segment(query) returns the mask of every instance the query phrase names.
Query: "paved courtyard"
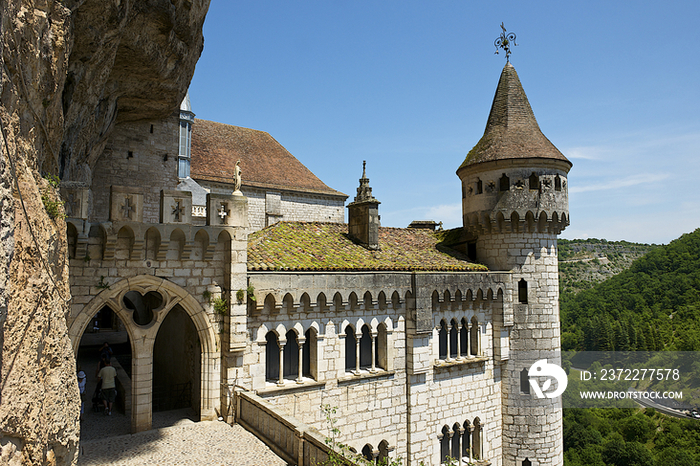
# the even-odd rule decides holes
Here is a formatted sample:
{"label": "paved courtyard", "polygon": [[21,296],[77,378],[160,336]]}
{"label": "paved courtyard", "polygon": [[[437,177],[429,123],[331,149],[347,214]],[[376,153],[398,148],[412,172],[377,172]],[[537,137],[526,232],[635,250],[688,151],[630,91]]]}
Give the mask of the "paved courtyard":
{"label": "paved courtyard", "polygon": [[122,435],[93,440],[81,441],[78,466],[122,465],[126,466],[149,465],[215,465],[248,466],[286,466],[285,462],[277,456],[259,439],[238,425],[230,426],[224,422],[212,421],[194,422],[188,419],[181,419],[174,426],[151,430],[131,435]]}
{"label": "paved courtyard", "polygon": [[184,409],[153,413],[152,424],[154,429],[130,435],[130,418],[115,407],[111,416],[105,415],[103,411],[93,412],[91,399],[96,387],[96,373],[99,347],[106,340],[113,346],[122,343],[126,336],[116,332],[105,332],[97,334],[85,333],[78,362],[87,374],[87,398],[81,426],[81,439],[78,466],[120,465],[129,466],[145,465],[286,466],[285,462],[277,456],[259,439],[238,425],[231,426],[223,422],[215,421],[194,422],[195,417],[192,409]]}

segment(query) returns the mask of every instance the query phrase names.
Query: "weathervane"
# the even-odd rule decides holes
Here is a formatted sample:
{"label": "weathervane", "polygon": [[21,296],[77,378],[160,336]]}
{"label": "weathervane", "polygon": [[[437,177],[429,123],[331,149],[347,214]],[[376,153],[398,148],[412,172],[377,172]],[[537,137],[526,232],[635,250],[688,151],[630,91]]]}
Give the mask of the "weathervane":
{"label": "weathervane", "polygon": [[502,21],[501,26],[502,32],[498,38],[494,41],[494,45],[496,48],[495,54],[499,54],[498,48],[502,48],[506,54],[507,62],[509,62],[509,57],[511,53],[510,47],[511,41],[514,47],[518,45],[515,42],[516,37],[516,33],[507,33],[506,29]]}

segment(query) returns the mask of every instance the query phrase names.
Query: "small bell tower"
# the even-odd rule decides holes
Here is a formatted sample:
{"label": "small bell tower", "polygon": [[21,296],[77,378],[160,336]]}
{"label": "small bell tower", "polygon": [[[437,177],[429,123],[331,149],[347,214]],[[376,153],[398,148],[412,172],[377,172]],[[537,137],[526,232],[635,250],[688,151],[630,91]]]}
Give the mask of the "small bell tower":
{"label": "small bell tower", "polygon": [[356,241],[369,250],[375,250],[379,249],[379,234],[380,218],[378,212],[379,201],[372,196],[372,189],[369,185],[369,180],[366,176],[366,161],[363,161],[363,170],[362,177],[359,181],[360,185],[357,189],[357,194],[353,202],[348,205],[348,213],[349,235]]}

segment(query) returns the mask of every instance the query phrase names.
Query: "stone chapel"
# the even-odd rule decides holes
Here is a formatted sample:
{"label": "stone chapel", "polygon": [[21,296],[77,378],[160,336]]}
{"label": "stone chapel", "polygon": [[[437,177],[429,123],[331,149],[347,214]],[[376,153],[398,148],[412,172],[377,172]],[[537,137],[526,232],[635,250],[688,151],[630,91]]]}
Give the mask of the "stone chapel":
{"label": "stone chapel", "polygon": [[[328,432],[323,406],[335,407],[341,442],[370,461],[401,457],[406,465],[440,465],[453,458],[463,464],[506,466],[562,466],[563,460],[561,400],[533,398],[525,379],[535,351],[553,358],[560,346],[557,235],[569,224],[567,175],[572,165],[541,132],[514,67],[507,62],[500,77],[484,133],[456,171],[462,187],[463,227],[444,231],[423,223],[423,228],[389,228],[379,225],[379,205],[370,188],[371,162],[362,169],[356,196],[346,207],[346,195],[327,186],[268,133],[194,118],[189,98],[166,120],[126,123],[110,137],[90,186],[63,181],[68,227],[72,303],[68,326],[76,356],[85,331],[123,331],[131,347],[131,366],[119,372],[120,394],[134,432],[150,429],[153,411],[186,405],[194,409],[201,420],[219,418],[239,422],[262,438],[290,463],[310,464],[318,436]],[[233,189],[239,166],[241,190]]]}

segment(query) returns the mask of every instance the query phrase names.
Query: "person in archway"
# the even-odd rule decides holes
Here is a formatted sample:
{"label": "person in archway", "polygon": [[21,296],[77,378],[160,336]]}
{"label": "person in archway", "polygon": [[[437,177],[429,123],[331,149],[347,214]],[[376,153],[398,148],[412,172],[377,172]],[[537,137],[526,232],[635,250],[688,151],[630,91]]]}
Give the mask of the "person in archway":
{"label": "person in archway", "polygon": [[77,376],[80,395],[81,400],[80,417],[80,421],[83,422],[84,407],[86,388],[86,375],[84,371],[83,372],[79,366]]}
{"label": "person in archway", "polygon": [[108,342],[104,342],[103,346],[100,349],[100,358],[103,359],[107,358],[108,359],[112,357],[113,355],[113,351],[110,346]]}
{"label": "person in archway", "polygon": [[116,385],[115,381],[116,377],[116,370],[112,367],[110,359],[108,357],[105,361],[105,366],[98,372],[98,378],[101,383],[101,391],[106,413],[110,416],[112,413],[112,407],[116,397]]}

